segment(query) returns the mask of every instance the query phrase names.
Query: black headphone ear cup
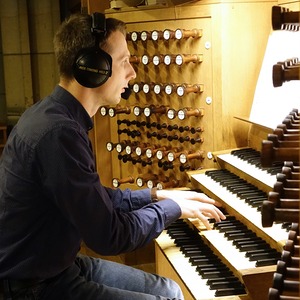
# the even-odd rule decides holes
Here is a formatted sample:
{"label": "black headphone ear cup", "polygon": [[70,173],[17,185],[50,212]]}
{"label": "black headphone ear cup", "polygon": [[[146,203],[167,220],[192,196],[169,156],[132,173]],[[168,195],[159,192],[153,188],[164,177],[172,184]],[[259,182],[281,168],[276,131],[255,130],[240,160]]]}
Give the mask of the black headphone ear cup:
{"label": "black headphone ear cup", "polygon": [[77,56],[73,65],[73,73],[74,77],[78,83],[85,87],[94,88],[98,87],[106,82],[112,73],[112,59],[110,55],[106,52],[101,49],[96,47],[86,49],[82,49]]}

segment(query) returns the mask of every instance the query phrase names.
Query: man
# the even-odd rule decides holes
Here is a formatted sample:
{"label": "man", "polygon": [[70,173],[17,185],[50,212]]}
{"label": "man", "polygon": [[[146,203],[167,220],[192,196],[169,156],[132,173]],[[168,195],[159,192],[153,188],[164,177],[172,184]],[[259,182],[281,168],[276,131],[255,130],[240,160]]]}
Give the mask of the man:
{"label": "man", "polygon": [[[130,55],[126,42],[125,24],[115,19],[106,19],[104,26],[95,25],[103,15],[93,17],[86,15],[73,15],[61,25],[53,40],[60,73],[60,82],[49,96],[34,105],[25,112],[11,132],[0,162],[0,299],[20,299],[75,300],[102,299],[113,300],[126,299],[130,300],[153,299],[183,299],[180,288],[171,280],[147,273],[119,264],[78,254],[82,240],[94,251],[103,255],[115,255],[142,247],[160,234],[163,229],[178,218],[194,217],[200,219],[209,227],[206,217],[215,218],[217,222],[225,217],[215,205],[215,201],[199,193],[184,191],[153,190],[147,189],[135,191],[105,188],[101,183],[95,168],[94,159],[88,132],[93,127],[92,118],[100,106],[117,104],[129,81],[137,76],[129,61]],[[100,67],[83,66],[86,62],[85,54],[95,51],[92,55],[97,60],[99,45],[101,62]]]}

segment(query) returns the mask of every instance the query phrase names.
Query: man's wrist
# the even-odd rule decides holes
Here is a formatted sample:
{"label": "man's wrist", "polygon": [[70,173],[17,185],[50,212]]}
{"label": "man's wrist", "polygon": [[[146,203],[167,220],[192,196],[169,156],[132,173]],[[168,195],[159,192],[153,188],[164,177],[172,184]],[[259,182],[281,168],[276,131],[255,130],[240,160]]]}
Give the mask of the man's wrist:
{"label": "man's wrist", "polygon": [[155,188],[151,188],[150,192],[151,198],[151,202],[157,202],[158,200],[157,191],[157,187],[153,187]]}

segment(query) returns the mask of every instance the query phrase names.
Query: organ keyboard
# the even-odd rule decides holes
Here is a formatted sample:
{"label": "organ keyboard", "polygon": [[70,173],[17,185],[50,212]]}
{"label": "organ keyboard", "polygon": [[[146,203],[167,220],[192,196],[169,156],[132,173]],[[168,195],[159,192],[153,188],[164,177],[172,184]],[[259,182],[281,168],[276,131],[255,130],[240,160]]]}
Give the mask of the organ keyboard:
{"label": "organ keyboard", "polygon": [[[271,167],[266,169],[261,168],[259,161],[260,153],[250,148],[245,148],[213,153],[215,159],[221,168],[192,171],[189,172],[190,179],[194,187],[222,203],[222,208],[228,214],[226,220],[215,224],[211,222],[212,230],[208,230],[196,220],[190,220],[178,221],[189,227],[193,235],[199,236],[201,242],[191,239],[196,245],[191,245],[192,241],[188,241],[189,246],[194,250],[187,254],[180,243],[170,233],[170,228],[164,231],[156,241],[156,249],[157,273],[173,278],[181,285],[186,299],[248,299],[263,300],[268,299],[268,291],[272,284],[273,275],[276,269],[277,262],[280,258],[288,233],[291,224],[287,222],[274,222],[273,227],[263,228],[262,223],[261,208],[264,201],[268,199],[268,195],[277,179],[276,174],[283,167],[282,163],[275,164]],[[225,270],[229,273],[222,280],[222,289],[218,291],[219,284],[209,285],[209,280],[203,274],[191,256],[198,255],[202,247],[208,247],[211,252],[203,255],[204,257],[212,255],[218,258],[215,266],[209,266],[215,270]],[[240,284],[236,290],[232,287],[232,283],[223,283],[227,279],[232,277]],[[196,244],[201,243],[201,248]]]}
{"label": "organ keyboard", "polygon": [[[156,258],[159,263],[157,267],[158,274],[165,274],[165,276],[170,276],[180,284],[185,295],[185,299],[197,299],[201,300],[216,299],[266,299],[267,295],[267,287],[271,286],[272,280],[272,276],[276,268],[276,262],[280,256],[280,252],[271,247],[244,224],[232,216],[227,216],[227,221],[223,221],[216,225],[215,230],[206,231],[194,220],[178,221],[160,235],[156,242]],[[188,227],[190,232],[187,230],[178,231],[174,233],[175,226]],[[236,230],[229,228],[236,222]]]}
{"label": "organ keyboard", "polygon": [[281,165],[270,168],[267,170],[260,167],[260,153],[253,149],[248,148],[246,149],[234,150],[229,153],[223,153],[217,154],[219,163],[222,168],[240,170],[240,173],[245,172],[248,176],[248,180],[254,183],[258,186],[263,187],[264,190],[268,190],[271,189],[276,181],[276,172],[280,170]]}
{"label": "organ keyboard", "polygon": [[[191,225],[181,220],[171,225],[169,229],[163,232],[157,240],[157,243],[162,251],[156,251],[157,258],[160,262],[164,262],[166,260],[159,256],[164,255],[173,262],[173,266],[180,276],[183,281],[188,284],[181,288],[186,293],[184,294],[191,293],[195,298],[193,299],[212,299],[217,296],[221,296],[230,299],[247,299],[243,285],[233,274],[226,265],[222,263],[208,246],[203,241],[202,237],[195,231]],[[207,273],[205,275],[205,269],[213,268],[212,265],[220,271],[221,269],[225,274],[226,278],[216,277],[214,278]],[[236,292],[242,294],[241,297],[238,295],[232,296],[232,282],[234,282],[237,288]],[[158,267],[165,271],[170,266],[167,264],[165,265],[160,263]],[[214,290],[210,282],[217,286]],[[183,252],[178,251],[179,246]],[[181,280],[177,280],[178,283],[182,282]],[[202,278],[200,277],[200,273],[202,274]],[[176,228],[177,230],[177,238],[176,235]],[[193,253],[195,254],[193,260]],[[226,287],[225,282],[228,284]],[[217,285],[219,282],[219,288]]]}
{"label": "organ keyboard", "polygon": [[[234,149],[212,153],[214,160],[217,164],[217,168],[189,171],[188,174],[193,187],[199,189],[212,198],[218,200],[227,214],[227,220],[212,225],[212,230],[207,230],[195,220],[188,220],[180,221],[165,230],[156,242],[157,270],[159,274],[171,277],[179,282],[185,295],[185,299],[212,299],[299,300],[300,285],[299,232],[298,225],[300,208],[299,127],[299,114],[297,109],[293,109],[290,113],[276,129],[267,134],[267,140],[260,141],[261,151],[250,148]],[[180,225],[189,228],[190,233],[186,230],[175,228]]]}
{"label": "organ keyboard", "polygon": [[[299,160],[290,161],[274,160],[265,167],[262,163],[270,152],[277,150],[274,140],[275,129],[273,134],[268,135],[268,139],[272,144],[268,152],[258,151],[251,148],[236,149],[213,153],[214,159],[220,168],[189,171],[189,176],[193,186],[222,203],[222,209],[228,214],[226,220],[218,223],[211,223],[212,230],[207,230],[195,220],[178,221],[164,232],[157,240],[156,249],[158,263],[157,268],[159,274],[171,277],[178,280],[181,285],[187,299],[240,299],[299,300],[300,285],[299,280],[300,271],[299,266],[299,231],[298,226],[300,197]],[[299,115],[297,109],[292,112],[297,118],[293,120],[293,124],[297,124]],[[168,262],[172,267],[164,271],[164,261]],[[176,228],[180,224],[191,231]],[[177,278],[171,273],[173,268],[178,273]],[[283,149],[286,144],[281,144],[278,149]],[[280,133],[275,140],[281,141]],[[183,243],[188,244],[188,252]],[[266,144],[263,139],[262,145]]]}
{"label": "organ keyboard", "polygon": [[[242,221],[251,223],[251,224],[256,232],[260,231],[262,237],[275,247],[277,247],[278,243],[283,243],[285,241],[287,234],[286,230],[282,228],[282,224],[274,224],[274,226],[269,228],[263,228],[261,220],[262,219],[260,210],[259,210],[264,200],[267,200],[267,194],[261,190],[243,180],[236,175],[224,169],[220,170],[213,170],[201,172],[197,174],[191,175],[191,179],[205,192],[211,197],[221,202],[227,211],[235,215],[239,215]],[[238,182],[242,180],[242,188],[243,194],[237,187],[236,190],[224,186],[224,176],[233,181],[234,182]],[[223,176],[221,179],[216,176]],[[251,202],[251,200],[255,200],[256,202]]]}

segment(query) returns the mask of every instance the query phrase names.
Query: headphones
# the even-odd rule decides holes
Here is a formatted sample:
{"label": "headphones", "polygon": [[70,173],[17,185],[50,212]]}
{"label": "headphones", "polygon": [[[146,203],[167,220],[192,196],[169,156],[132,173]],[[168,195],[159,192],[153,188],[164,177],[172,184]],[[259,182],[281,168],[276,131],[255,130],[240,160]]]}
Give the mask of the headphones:
{"label": "headphones", "polygon": [[105,15],[101,13],[93,13],[91,16],[91,31],[95,38],[95,44],[93,47],[87,48],[82,49],[77,55],[74,62],[73,67],[73,73],[74,77],[78,83],[85,87],[91,88],[95,88],[105,83],[112,74],[112,59],[110,55],[99,47],[99,41],[105,37],[106,33],[106,24]]}

